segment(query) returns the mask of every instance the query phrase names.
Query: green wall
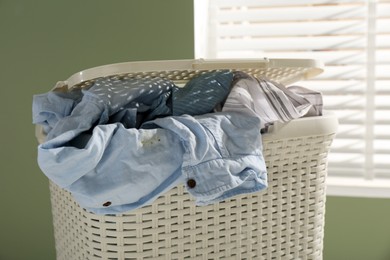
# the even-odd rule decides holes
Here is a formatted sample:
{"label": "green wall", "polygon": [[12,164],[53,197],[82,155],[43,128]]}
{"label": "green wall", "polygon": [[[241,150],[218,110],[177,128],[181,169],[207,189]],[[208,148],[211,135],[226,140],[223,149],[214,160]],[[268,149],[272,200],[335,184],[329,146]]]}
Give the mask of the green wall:
{"label": "green wall", "polygon": [[327,197],[326,209],[325,226],[324,255],[324,260],[390,260],[390,199],[347,198],[339,197]]}
{"label": "green wall", "polygon": [[[0,0],[0,98],[1,131],[0,146],[0,173],[2,177],[0,192],[0,260],[43,260],[55,258],[53,235],[47,179],[40,171],[36,163],[36,142],[34,138],[34,129],[31,123],[31,107],[32,95],[48,91],[59,80],[63,80],[75,72],[98,65],[136,60],[183,59],[193,57],[193,27],[192,0],[142,0],[120,1],[86,0],[82,1],[70,0],[66,1],[40,0],[35,1],[23,0]],[[390,260],[390,199],[371,199],[328,197],[326,219],[324,260]]]}
{"label": "green wall", "polygon": [[0,172],[2,177],[0,183],[0,260],[38,260],[55,259],[55,254],[47,178],[40,172],[36,162],[36,142],[34,136],[34,128],[31,122],[31,106],[33,94],[42,93],[51,89],[58,80],[64,80],[74,73],[87,68],[111,63],[140,60],[184,59],[193,58],[193,13],[192,0],[137,0],[125,1],[85,0],[81,1],[71,0],[64,1],[46,0],[0,0],[0,93],[1,137]]}

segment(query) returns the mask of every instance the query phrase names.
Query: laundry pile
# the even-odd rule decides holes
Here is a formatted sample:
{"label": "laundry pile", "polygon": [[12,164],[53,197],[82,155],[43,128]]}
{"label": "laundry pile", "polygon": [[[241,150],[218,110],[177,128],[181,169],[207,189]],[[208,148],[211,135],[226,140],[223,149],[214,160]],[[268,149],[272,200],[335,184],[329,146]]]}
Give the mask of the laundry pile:
{"label": "laundry pile", "polygon": [[152,203],[159,195],[184,182],[188,191],[195,199],[197,205],[205,205],[221,201],[239,194],[256,192],[267,188],[267,171],[262,152],[261,133],[266,131],[268,126],[277,121],[287,122],[293,119],[305,116],[319,116],[322,112],[322,98],[320,93],[299,86],[287,87],[264,78],[250,76],[242,72],[216,71],[198,75],[180,87],[170,80],[157,77],[104,77],[96,79],[90,87],[85,89],[75,88],[65,92],[53,91],[33,97],[33,123],[41,125],[47,136],[45,142],[38,146],[38,164],[50,180],[70,192],[81,207],[97,214],[118,214]]}

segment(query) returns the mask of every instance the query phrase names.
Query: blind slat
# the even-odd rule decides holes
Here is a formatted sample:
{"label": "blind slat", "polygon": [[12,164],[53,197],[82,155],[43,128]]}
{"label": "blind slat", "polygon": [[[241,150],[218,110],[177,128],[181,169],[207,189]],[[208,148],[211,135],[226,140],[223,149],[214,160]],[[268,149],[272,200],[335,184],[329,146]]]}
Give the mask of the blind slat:
{"label": "blind slat", "polygon": [[[269,37],[276,36],[280,37],[287,36],[326,35],[361,35],[365,33],[366,27],[362,24],[360,20],[354,21],[346,20],[344,21],[314,21],[310,23],[304,22],[297,22],[293,23],[289,22],[271,23],[262,23],[240,24],[221,24],[219,29],[220,31],[219,36],[222,37],[256,36]],[[382,31],[387,31],[387,22],[380,25],[383,27]]]}
{"label": "blind slat", "polygon": [[298,50],[319,49],[317,50],[337,49],[356,50],[365,48],[366,44],[366,41],[362,34],[359,36],[334,36],[304,37],[294,37],[272,38],[262,38],[250,39],[249,37],[225,39],[220,39],[218,42],[220,50],[235,50],[241,48],[244,43],[247,48],[253,50],[261,50],[265,51],[274,50]]}
{"label": "blind slat", "polygon": [[336,4],[349,4],[364,3],[364,0],[359,0],[355,1],[351,0],[296,0],[292,1],[280,0],[267,1],[251,0],[239,0],[241,1],[233,0],[214,0],[215,4],[221,7],[238,7],[245,6],[252,7],[250,6],[263,7],[279,7],[284,8],[292,6],[318,5],[322,5],[327,4],[325,5]]}
{"label": "blind slat", "polygon": [[313,6],[281,8],[268,8],[264,9],[260,8],[254,9],[245,9],[239,12],[235,9],[231,10],[219,10],[216,14],[216,18],[220,23],[229,22],[255,22],[296,21],[319,20],[330,20],[351,19],[355,19],[357,18],[362,19],[366,16],[364,5],[354,5],[350,6],[337,5],[333,6]]}

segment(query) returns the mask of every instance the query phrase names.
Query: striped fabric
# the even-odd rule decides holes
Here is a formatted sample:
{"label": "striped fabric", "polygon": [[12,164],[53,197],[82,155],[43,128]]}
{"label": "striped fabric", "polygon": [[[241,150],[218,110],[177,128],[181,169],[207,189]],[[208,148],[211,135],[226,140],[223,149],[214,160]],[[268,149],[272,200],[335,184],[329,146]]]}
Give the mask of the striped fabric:
{"label": "striped fabric", "polygon": [[287,88],[283,85],[263,78],[256,78],[241,72],[236,72],[232,89],[221,111],[231,111],[243,113],[261,118],[261,129],[277,121],[287,122],[293,119],[305,116],[312,116],[321,115],[322,107],[322,97],[320,93],[309,90],[303,87],[296,86],[291,88]]}

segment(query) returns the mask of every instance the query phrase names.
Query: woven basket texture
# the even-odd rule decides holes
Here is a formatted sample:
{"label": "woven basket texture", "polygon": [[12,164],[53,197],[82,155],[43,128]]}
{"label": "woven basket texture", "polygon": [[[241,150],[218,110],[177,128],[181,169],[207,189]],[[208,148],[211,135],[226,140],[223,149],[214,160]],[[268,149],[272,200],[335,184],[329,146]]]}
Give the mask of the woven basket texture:
{"label": "woven basket texture", "polygon": [[[151,204],[125,214],[100,216],[88,212],[80,207],[68,192],[50,182],[50,188],[56,251],[58,260],[89,259],[261,259],[267,260],[278,259],[322,259],[325,204],[325,182],[327,171],[327,156],[334,134],[272,140],[267,139],[263,141],[263,151],[268,170],[269,186],[265,191],[247,195],[241,195],[219,203],[202,207],[196,206],[194,201],[185,190],[183,186],[179,186],[164,194]],[[263,76],[283,83],[300,77],[308,68],[280,68],[246,69],[240,70],[255,76]],[[209,71],[197,70],[180,70],[176,71],[159,71],[131,73],[111,76],[119,79],[129,77],[163,77],[178,82],[185,82],[198,74]],[[79,84],[74,87],[89,88],[94,81],[90,80]]]}
{"label": "woven basket texture", "polygon": [[264,154],[268,168],[269,188],[263,192],[240,196],[209,206],[197,207],[192,199],[186,192],[183,186],[178,186],[160,197],[152,204],[122,215],[110,215],[100,216],[85,211],[76,203],[68,192],[51,183],[50,187],[56,246],[57,259],[175,259],[322,259],[324,224],[327,157],[328,150],[333,139],[333,135],[327,135],[268,141],[264,142]]}

